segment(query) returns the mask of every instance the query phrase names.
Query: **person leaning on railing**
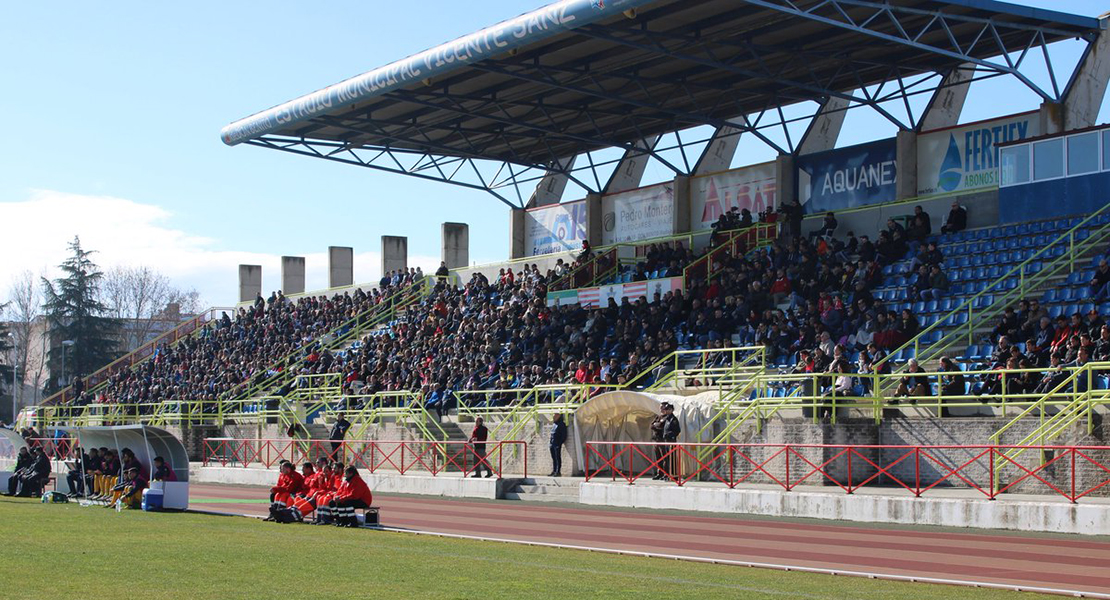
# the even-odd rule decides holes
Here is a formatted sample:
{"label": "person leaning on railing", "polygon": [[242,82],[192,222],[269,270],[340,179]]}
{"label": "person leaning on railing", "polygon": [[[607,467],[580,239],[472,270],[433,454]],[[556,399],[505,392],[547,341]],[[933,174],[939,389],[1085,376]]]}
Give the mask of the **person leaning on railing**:
{"label": "person leaning on railing", "polygon": [[907,366],[905,371],[906,375],[901,378],[895,392],[895,397],[921,397],[930,395],[928,378],[925,374],[925,370],[918,364],[917,360],[912,358],[907,362]]}

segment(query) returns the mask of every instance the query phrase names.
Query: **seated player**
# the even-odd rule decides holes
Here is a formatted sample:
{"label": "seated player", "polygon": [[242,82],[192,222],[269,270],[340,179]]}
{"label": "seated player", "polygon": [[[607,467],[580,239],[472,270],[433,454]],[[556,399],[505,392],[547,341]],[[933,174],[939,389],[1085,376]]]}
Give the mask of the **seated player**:
{"label": "seated player", "polygon": [[13,474],[9,477],[7,495],[12,496],[16,494],[18,487],[21,473],[26,469],[32,465],[32,458],[30,450],[25,446],[19,449],[13,470]]}
{"label": "seated player", "polygon": [[76,458],[73,462],[66,479],[70,490],[69,497],[74,498],[85,494],[86,484],[89,478],[90,471],[94,464],[99,464],[99,453],[98,449],[94,447],[89,449],[87,453],[83,452],[79,449],[75,447]]}
{"label": "seated player", "polygon": [[107,507],[113,507],[119,501],[123,506],[129,508],[139,508],[141,504],[143,491],[147,486],[147,481],[141,477],[139,468],[133,465],[124,472],[124,480],[113,487],[111,493]]}
{"label": "seated player", "polygon": [[277,485],[271,488],[270,497],[270,502],[279,504],[283,507],[289,505],[293,494],[300,493],[304,486],[304,479],[302,475],[296,472],[295,466],[290,461],[283,461],[280,466],[281,473],[278,479]]}
{"label": "seated player", "polygon": [[367,485],[359,475],[356,468],[352,466],[347,466],[344,472],[344,480],[334,498],[329,504],[336,526],[347,527],[359,527],[355,510],[369,508],[372,503],[372,494]]}
{"label": "seated player", "polygon": [[334,462],[331,466],[327,476],[322,478],[318,484],[319,490],[314,499],[314,503],[316,507],[316,514],[313,522],[320,525],[333,523],[333,513],[330,504],[335,498],[343,479],[344,465],[340,462]]}
{"label": "seated player", "polygon": [[122,474],[120,461],[115,451],[107,449],[100,454],[102,455],[100,474],[95,478],[94,487],[95,494],[94,499],[99,500],[106,500],[111,497],[112,488],[121,481],[120,478]]}
{"label": "seated player", "polygon": [[302,465],[302,474],[304,481],[302,490],[298,493],[290,495],[288,506],[284,506],[277,502],[271,503],[269,519],[280,523],[301,522],[315,511],[316,507],[314,500],[317,486],[322,478],[326,481],[331,477],[327,471],[326,458],[322,461],[322,470],[317,474],[312,463],[307,462]]}
{"label": "seated player", "polygon": [[177,481],[176,474],[174,470],[168,465],[163,457],[159,456],[153,459],[154,473],[151,481],[173,482]]}

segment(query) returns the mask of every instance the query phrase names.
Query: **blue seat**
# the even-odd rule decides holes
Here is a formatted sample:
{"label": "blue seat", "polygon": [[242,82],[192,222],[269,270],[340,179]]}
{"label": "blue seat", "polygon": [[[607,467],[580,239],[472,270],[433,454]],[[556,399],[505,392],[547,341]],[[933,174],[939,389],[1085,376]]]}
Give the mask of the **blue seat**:
{"label": "blue seat", "polygon": [[1016,226],[1015,232],[1020,235],[1024,235],[1030,233],[1031,227],[1029,223],[1023,223]]}
{"label": "blue seat", "polygon": [[1075,314],[1079,314],[1079,306],[1075,304],[1070,304],[1065,306],[1063,312],[1063,316],[1070,317]]}
{"label": "blue seat", "polygon": [[933,313],[937,312],[938,308],[938,302],[935,300],[931,300],[926,302],[924,308],[924,312],[929,313]]}
{"label": "blue seat", "polygon": [[1091,296],[1091,292],[1090,288],[1086,284],[1081,286],[1073,289],[1073,301],[1077,301],[1089,299]]}
{"label": "blue seat", "polygon": [[977,345],[969,345],[962,354],[957,358],[961,360],[973,360],[978,354],[979,350]]}
{"label": "blue seat", "polygon": [[912,312],[920,314],[924,312],[925,303],[920,301],[913,304]]}
{"label": "blue seat", "polygon": [[1059,294],[1059,290],[1056,288],[1051,288],[1046,291],[1042,297],[1041,302],[1046,304],[1050,304],[1054,303],[1058,301]]}
{"label": "blue seat", "polygon": [[1087,302],[1080,305],[1080,312],[1085,315],[1091,311],[1097,309],[1094,303]]}
{"label": "blue seat", "polygon": [[974,308],[981,309],[987,308],[993,304],[994,299],[992,294],[984,294],[976,299],[974,304]]}
{"label": "blue seat", "polygon": [[1063,307],[1059,305],[1054,305],[1049,307],[1047,312],[1049,317],[1055,319],[1063,314]]}
{"label": "blue seat", "polygon": [[1104,303],[1099,306],[1099,314],[1102,316],[1110,316],[1110,303]]}
{"label": "blue seat", "polygon": [[960,312],[953,315],[952,320],[952,326],[959,326],[963,325],[967,323],[969,319],[967,312]]}

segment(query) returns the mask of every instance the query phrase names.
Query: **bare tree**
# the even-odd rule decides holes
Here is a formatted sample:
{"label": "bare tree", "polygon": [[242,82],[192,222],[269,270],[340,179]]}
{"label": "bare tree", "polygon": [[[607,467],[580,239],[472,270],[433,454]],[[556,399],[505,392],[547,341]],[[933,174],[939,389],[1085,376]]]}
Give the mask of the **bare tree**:
{"label": "bare tree", "polygon": [[34,398],[19,397],[22,404],[38,403],[38,393],[45,385],[48,344],[48,329],[42,318],[42,302],[41,289],[38,283],[40,278],[29,271],[25,271],[14,277],[9,289],[7,314],[15,344],[16,358],[19,368],[17,376],[25,384],[20,391],[34,390]]}
{"label": "bare tree", "polygon": [[158,334],[176,325],[184,315],[194,314],[201,309],[199,294],[194,290],[185,290],[175,287],[167,276],[146,266],[134,267],[117,266],[106,273],[101,290],[102,300],[109,308],[110,315],[125,322],[123,345],[125,351],[133,350]]}

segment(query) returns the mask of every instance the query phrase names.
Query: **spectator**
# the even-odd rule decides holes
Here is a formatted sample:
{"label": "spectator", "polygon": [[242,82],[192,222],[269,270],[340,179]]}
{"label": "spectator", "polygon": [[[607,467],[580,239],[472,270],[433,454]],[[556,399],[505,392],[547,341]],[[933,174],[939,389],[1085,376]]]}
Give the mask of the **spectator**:
{"label": "spectator", "polygon": [[445,261],[441,261],[441,263],[435,274],[436,278],[442,281],[449,277],[450,273]]}
{"label": "spectator", "polygon": [[565,443],[567,438],[567,427],[560,412],[554,415],[553,420],[549,443],[553,467],[550,476],[555,477],[561,477],[562,457],[562,447]]}
{"label": "spectator", "polygon": [[331,460],[337,460],[341,456],[340,451],[344,443],[345,437],[351,426],[350,422],[346,420],[344,412],[339,412],[336,416],[336,420],[331,429],[329,435],[329,439],[331,442]]}
{"label": "spectator", "polygon": [[344,471],[343,481],[339,486],[334,499],[329,504],[336,526],[345,527],[358,527],[356,510],[369,508],[372,504],[372,494],[365,482],[359,475],[356,468],[352,466],[347,466]]}
{"label": "spectator", "polygon": [[13,474],[8,478],[7,485],[7,496],[16,496],[22,475],[28,468],[32,466],[34,460],[30,450],[25,446],[19,449],[12,472]]}
{"label": "spectator", "polygon": [[938,265],[935,264],[931,266],[928,276],[927,286],[921,291],[919,299],[923,301],[940,299],[941,296],[947,293],[949,286],[948,278]]}
{"label": "spectator", "polygon": [[922,397],[930,395],[928,379],[925,375],[919,375],[926,371],[920,366],[916,360],[911,358],[907,363],[906,376],[902,377],[895,392],[895,397]]}
{"label": "spectator", "polygon": [[923,240],[928,237],[932,233],[930,216],[919,205],[914,207],[914,214],[911,219],[908,237],[915,240]]}
{"label": "spectator", "polygon": [[832,236],[837,228],[838,224],[833,212],[829,211],[825,216],[820,227],[810,233],[810,238],[819,238]]}
{"label": "spectator", "polygon": [[1110,285],[1110,263],[1104,258],[1099,261],[1099,265],[1094,274],[1090,284],[1091,295],[1095,301],[1100,301],[1106,298],[1110,292],[1108,288]]}
{"label": "spectator", "polygon": [[[965,396],[967,393],[965,376],[953,360],[948,357],[943,357],[940,361],[939,372],[942,373],[939,383],[941,396],[945,398],[946,403],[953,402],[952,399]],[[951,417],[950,409],[946,406],[941,409],[941,418]]]}
{"label": "spectator", "polygon": [[953,201],[945,224],[941,227],[941,232],[945,234],[963,231],[967,225],[967,210],[956,201]]}
{"label": "spectator", "polygon": [[482,417],[477,417],[475,421],[475,425],[468,440],[472,447],[475,457],[475,464],[473,478],[479,478],[483,469],[486,471],[486,478],[492,477],[492,471],[491,466],[487,458],[486,445],[488,437],[488,430],[484,425]]}
{"label": "spectator", "polygon": [[[836,360],[832,366],[832,373],[837,374],[831,388],[825,395],[826,398],[848,397],[853,394],[854,387],[853,378],[848,374],[849,370],[847,362],[842,360]],[[818,409],[821,422],[826,423],[830,422],[834,411],[835,400],[832,402],[822,402]]]}

